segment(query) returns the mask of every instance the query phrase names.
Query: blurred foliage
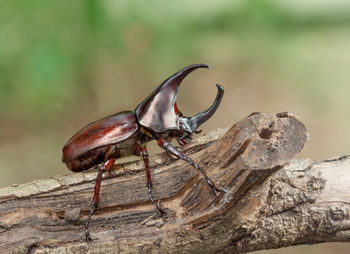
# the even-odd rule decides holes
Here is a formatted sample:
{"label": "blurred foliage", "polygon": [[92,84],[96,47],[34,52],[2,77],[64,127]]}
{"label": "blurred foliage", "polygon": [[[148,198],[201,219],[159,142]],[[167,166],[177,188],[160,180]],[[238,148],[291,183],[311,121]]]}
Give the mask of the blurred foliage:
{"label": "blurred foliage", "polygon": [[[54,125],[58,119],[67,113],[64,104],[73,105],[74,100],[82,102],[93,97],[94,81],[93,76],[95,67],[100,55],[108,55],[115,59],[115,62],[136,61],[151,73],[155,68],[161,74],[165,66],[176,63],[180,64],[184,57],[188,59],[200,59],[204,52],[208,50],[208,41],[214,43],[219,39],[233,40],[239,49],[233,61],[231,53],[219,55],[221,61],[239,66],[254,64],[277,68],[285,54],[283,45],[294,36],[301,33],[305,30],[330,29],[341,26],[350,27],[350,11],[346,11],[320,15],[318,14],[304,16],[289,10],[275,1],[260,0],[234,1],[217,1],[217,3],[196,1],[189,3],[182,1],[163,2],[159,1],[99,1],[95,0],[79,1],[29,1],[13,0],[0,2],[0,108],[0,117],[14,117],[25,118],[26,122],[35,124],[40,121]],[[310,92],[314,92],[312,86]]]}
{"label": "blurred foliage", "polygon": [[[194,85],[183,87],[178,99],[184,114],[192,110],[197,113],[196,104],[201,110],[213,94],[212,82],[221,82],[225,88],[225,96],[221,106],[211,121],[206,122],[206,129],[230,126],[233,121],[256,111],[270,112],[291,111],[299,116],[308,128],[311,137],[302,156],[318,159],[348,153],[350,120],[348,116],[350,107],[350,91],[348,69],[350,62],[350,4],[345,0],[242,0],[238,1],[224,0],[178,0],[174,1],[136,0],[77,0],[73,1],[15,0],[0,1],[0,156],[1,186],[69,172],[60,160],[62,145],[78,128],[105,115],[134,107],[160,82],[175,71],[189,64],[202,62],[214,66],[214,71],[199,75],[195,74],[188,78]],[[329,247],[324,253],[334,253]]]}

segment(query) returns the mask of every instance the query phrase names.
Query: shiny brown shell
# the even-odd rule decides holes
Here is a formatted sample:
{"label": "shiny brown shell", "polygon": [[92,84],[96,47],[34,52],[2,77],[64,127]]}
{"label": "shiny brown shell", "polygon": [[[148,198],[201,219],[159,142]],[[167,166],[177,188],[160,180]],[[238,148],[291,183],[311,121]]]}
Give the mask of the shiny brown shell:
{"label": "shiny brown shell", "polygon": [[125,111],[104,118],[94,122],[88,125],[79,131],[71,138],[68,141],[63,148],[63,154],[62,161],[65,163],[74,160],[83,155],[99,148],[119,143],[127,139],[136,133],[139,129],[135,114],[134,112],[130,111]]}

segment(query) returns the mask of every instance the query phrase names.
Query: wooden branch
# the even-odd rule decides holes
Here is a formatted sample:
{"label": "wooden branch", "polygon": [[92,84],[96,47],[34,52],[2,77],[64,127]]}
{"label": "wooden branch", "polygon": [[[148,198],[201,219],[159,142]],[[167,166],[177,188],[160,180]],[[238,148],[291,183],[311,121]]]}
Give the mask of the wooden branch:
{"label": "wooden branch", "polygon": [[307,243],[331,241],[348,241],[350,237],[350,158],[346,156],[317,163],[310,160],[291,160],[302,148],[307,139],[305,126],[290,113],[282,113],[275,115],[255,113],[226,130],[214,131],[184,147],[184,151],[202,166],[217,185],[226,191],[215,195],[200,174],[189,165],[164,153],[152,156],[150,161],[155,197],[168,214],[162,218],[148,199],[144,166],[141,160],[116,165],[112,175],[105,177],[102,184],[100,206],[90,222],[90,232],[94,241],[87,244],[84,240],[84,222],[89,212],[96,171],[54,177],[25,184],[0,189],[0,249],[2,253],[62,253],[89,252],[108,253],[112,252],[127,253],[235,253]]}

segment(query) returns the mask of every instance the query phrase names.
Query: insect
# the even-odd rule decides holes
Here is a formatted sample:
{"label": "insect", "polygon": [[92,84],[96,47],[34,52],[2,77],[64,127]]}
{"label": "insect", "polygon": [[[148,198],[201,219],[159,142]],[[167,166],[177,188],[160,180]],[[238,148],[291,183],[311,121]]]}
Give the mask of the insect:
{"label": "insect", "polygon": [[63,147],[63,155],[62,160],[71,171],[78,172],[86,170],[96,165],[99,165],[99,170],[95,184],[91,210],[85,224],[85,229],[86,241],[90,241],[89,224],[92,215],[98,206],[100,189],[103,174],[111,169],[114,163],[116,158],[133,155],[141,155],[145,165],[147,179],[148,195],[149,199],[162,215],[166,212],[154,200],[152,196],[152,183],[149,166],[149,155],[146,147],[146,143],[152,140],[156,140],[159,146],[175,156],[187,162],[192,166],[200,171],[211,188],[216,191],[221,191],[209,178],[201,167],[186,155],[177,149],[170,143],[172,139],[176,139],[178,143],[182,146],[190,142],[193,137],[193,133],[199,133],[202,131],[197,129],[201,124],[209,119],[216,111],[222,99],[224,92],[222,85],[217,84],[217,95],[212,105],[206,110],[199,113],[192,117],[186,117],[179,110],[176,103],[176,99],[179,85],[186,76],[197,68],[209,68],[204,64],[193,64],[182,69],[164,81],[143,101],[136,107],[135,111],[125,111],[103,118],[88,125],[76,133]]}

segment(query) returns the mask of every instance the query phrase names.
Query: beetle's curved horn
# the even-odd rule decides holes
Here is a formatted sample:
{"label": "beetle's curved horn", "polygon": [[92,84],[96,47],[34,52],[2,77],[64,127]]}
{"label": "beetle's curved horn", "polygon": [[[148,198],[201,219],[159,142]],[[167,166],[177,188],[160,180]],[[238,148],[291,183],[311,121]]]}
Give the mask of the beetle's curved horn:
{"label": "beetle's curved horn", "polygon": [[186,67],[176,73],[167,79],[152,92],[143,102],[138,105],[135,111],[138,122],[143,126],[152,130],[156,132],[162,132],[173,129],[178,129],[178,122],[179,116],[176,108],[175,107],[175,103],[178,91],[178,88],[183,79],[190,73],[195,70],[199,68],[208,68],[208,65],[202,64],[194,64]]}
{"label": "beetle's curved horn", "polygon": [[224,89],[221,85],[217,84],[216,85],[218,90],[217,95],[211,107],[204,111],[200,112],[194,116],[193,117],[189,117],[187,122],[191,130],[191,132],[194,132],[201,124],[209,119],[216,111],[223,97],[224,93]]}

